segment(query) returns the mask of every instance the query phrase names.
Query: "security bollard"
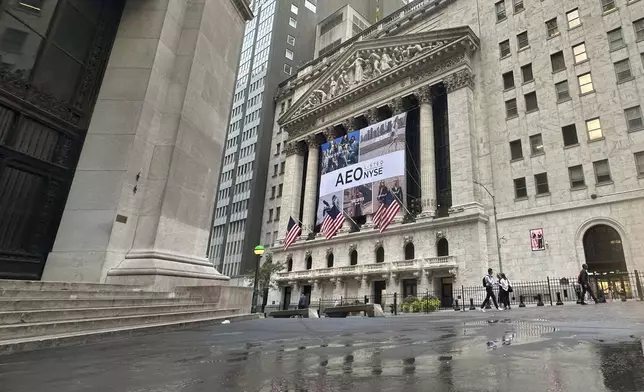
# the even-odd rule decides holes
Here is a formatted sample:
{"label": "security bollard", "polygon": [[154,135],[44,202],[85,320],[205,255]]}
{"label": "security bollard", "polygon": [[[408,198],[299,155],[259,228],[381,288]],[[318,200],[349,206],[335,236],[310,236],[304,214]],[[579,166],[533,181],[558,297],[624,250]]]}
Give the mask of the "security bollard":
{"label": "security bollard", "polygon": [[561,294],[560,292],[556,292],[556,294],[557,300],[556,305],[563,305],[562,299],[561,298]]}
{"label": "security bollard", "polygon": [[537,297],[538,299],[537,306],[544,306],[544,304],[542,300],[542,294],[538,294]]}
{"label": "security bollard", "polygon": [[474,302],[473,298],[470,298],[470,306],[469,310],[476,310],[475,305],[474,307]]}
{"label": "security bollard", "polygon": [[520,295],[520,302],[519,307],[521,308],[526,307],[525,303],[524,302],[524,296],[522,295]]}
{"label": "security bollard", "polygon": [[455,300],[454,311],[460,311],[459,303],[458,300]]}

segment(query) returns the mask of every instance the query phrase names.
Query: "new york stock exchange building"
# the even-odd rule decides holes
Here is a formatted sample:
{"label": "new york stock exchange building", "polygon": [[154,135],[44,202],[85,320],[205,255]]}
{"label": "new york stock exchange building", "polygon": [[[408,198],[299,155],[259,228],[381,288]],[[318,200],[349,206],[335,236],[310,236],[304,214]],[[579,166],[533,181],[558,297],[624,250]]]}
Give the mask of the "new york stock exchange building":
{"label": "new york stock exchange building", "polygon": [[[580,1],[577,8],[552,0],[515,5],[515,13],[491,2],[480,6],[473,0],[416,1],[308,65],[283,84],[277,99],[278,111],[283,102],[293,102],[277,119],[273,139],[286,145],[279,238],[271,249],[273,262],[281,262],[287,267],[277,275],[280,302],[296,302],[301,292],[313,299],[372,296],[376,302],[383,291],[405,296],[428,292],[451,304],[453,288],[479,285],[488,268],[504,272],[513,282],[554,277],[576,277],[583,262],[599,275],[644,269],[643,216],[644,135],[640,111],[643,67],[631,22],[644,17],[644,5],[619,4],[618,13],[606,15],[597,1]],[[382,191],[398,194],[404,205],[383,232],[372,218],[383,204]],[[324,220],[332,209],[342,210],[343,226],[328,240]],[[301,237],[284,249],[290,218],[303,224]],[[608,46],[607,32],[621,27],[622,47],[614,50]],[[606,29],[599,34],[595,25]]]}

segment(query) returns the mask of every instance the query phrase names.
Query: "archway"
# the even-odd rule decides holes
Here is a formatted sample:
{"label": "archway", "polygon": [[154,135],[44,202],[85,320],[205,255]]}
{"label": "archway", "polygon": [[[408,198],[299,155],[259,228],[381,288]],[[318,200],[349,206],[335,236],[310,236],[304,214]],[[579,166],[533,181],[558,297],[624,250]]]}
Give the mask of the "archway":
{"label": "archway", "polygon": [[381,246],[377,248],[376,253],[376,263],[380,263],[384,262],[385,256],[384,252],[384,248]]}
{"label": "archway", "polygon": [[445,238],[441,238],[437,243],[437,254],[439,257],[448,256],[449,254],[449,247],[448,240]]}
{"label": "archway", "polygon": [[350,254],[350,265],[357,265],[358,263],[358,254],[356,250],[352,250]]}
{"label": "archway", "polygon": [[327,256],[327,268],[332,268],[334,265],[334,257],[333,253],[329,253]]}
{"label": "archway", "polygon": [[413,243],[409,243],[405,245],[404,252],[405,256],[405,260],[411,260],[415,259],[415,248]]}
{"label": "archway", "polygon": [[601,223],[590,228],[584,233],[583,242],[585,261],[589,268],[589,271],[601,273],[618,272],[627,272],[627,267],[625,259],[621,236],[613,227]]}
{"label": "archway", "polygon": [[306,270],[311,270],[312,268],[312,258],[311,256],[307,256],[305,260],[306,264]]}

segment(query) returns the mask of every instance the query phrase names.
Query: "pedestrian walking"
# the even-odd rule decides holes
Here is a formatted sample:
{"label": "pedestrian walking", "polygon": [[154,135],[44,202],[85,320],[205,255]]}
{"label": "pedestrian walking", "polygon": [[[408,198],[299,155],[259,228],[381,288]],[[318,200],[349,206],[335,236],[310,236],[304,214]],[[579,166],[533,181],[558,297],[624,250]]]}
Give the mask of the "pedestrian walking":
{"label": "pedestrian walking", "polygon": [[488,270],[488,275],[483,277],[483,285],[486,290],[486,296],[480,308],[481,312],[485,312],[485,307],[488,303],[491,298],[494,305],[497,310],[502,310],[498,307],[496,296],[494,292],[494,285],[496,284],[496,280],[493,275],[493,271],[491,267]]}
{"label": "pedestrian walking", "polygon": [[587,270],[588,268],[587,264],[583,264],[582,269],[579,274],[578,278],[578,282],[582,288],[581,301],[580,305],[588,305],[585,301],[585,296],[587,292],[597,305],[598,300],[592,290],[589,280],[589,275]]}
{"label": "pedestrian walking", "polygon": [[298,305],[298,309],[307,309],[308,307],[308,300],[307,296],[303,293],[302,293],[299,300]]}
{"label": "pedestrian walking", "polygon": [[510,310],[510,294],[513,290],[511,285],[508,279],[504,273],[500,273],[498,276],[499,282],[499,301],[501,306],[506,310]]}

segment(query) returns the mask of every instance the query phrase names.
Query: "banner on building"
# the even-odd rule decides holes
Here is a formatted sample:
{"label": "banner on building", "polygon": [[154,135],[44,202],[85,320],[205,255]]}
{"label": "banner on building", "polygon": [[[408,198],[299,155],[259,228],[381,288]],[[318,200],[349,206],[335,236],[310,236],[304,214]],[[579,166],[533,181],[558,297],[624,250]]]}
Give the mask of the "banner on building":
{"label": "banner on building", "polygon": [[545,250],[545,242],[543,230],[542,228],[537,228],[539,229],[531,229],[530,232],[530,238],[532,251],[538,251]]}
{"label": "banner on building", "polygon": [[326,143],[321,146],[320,184],[316,224],[321,224],[328,211],[335,207],[344,211],[348,216],[355,217],[373,214],[390,191],[404,203],[405,197],[405,174],[406,130],[407,113],[403,113]]}

